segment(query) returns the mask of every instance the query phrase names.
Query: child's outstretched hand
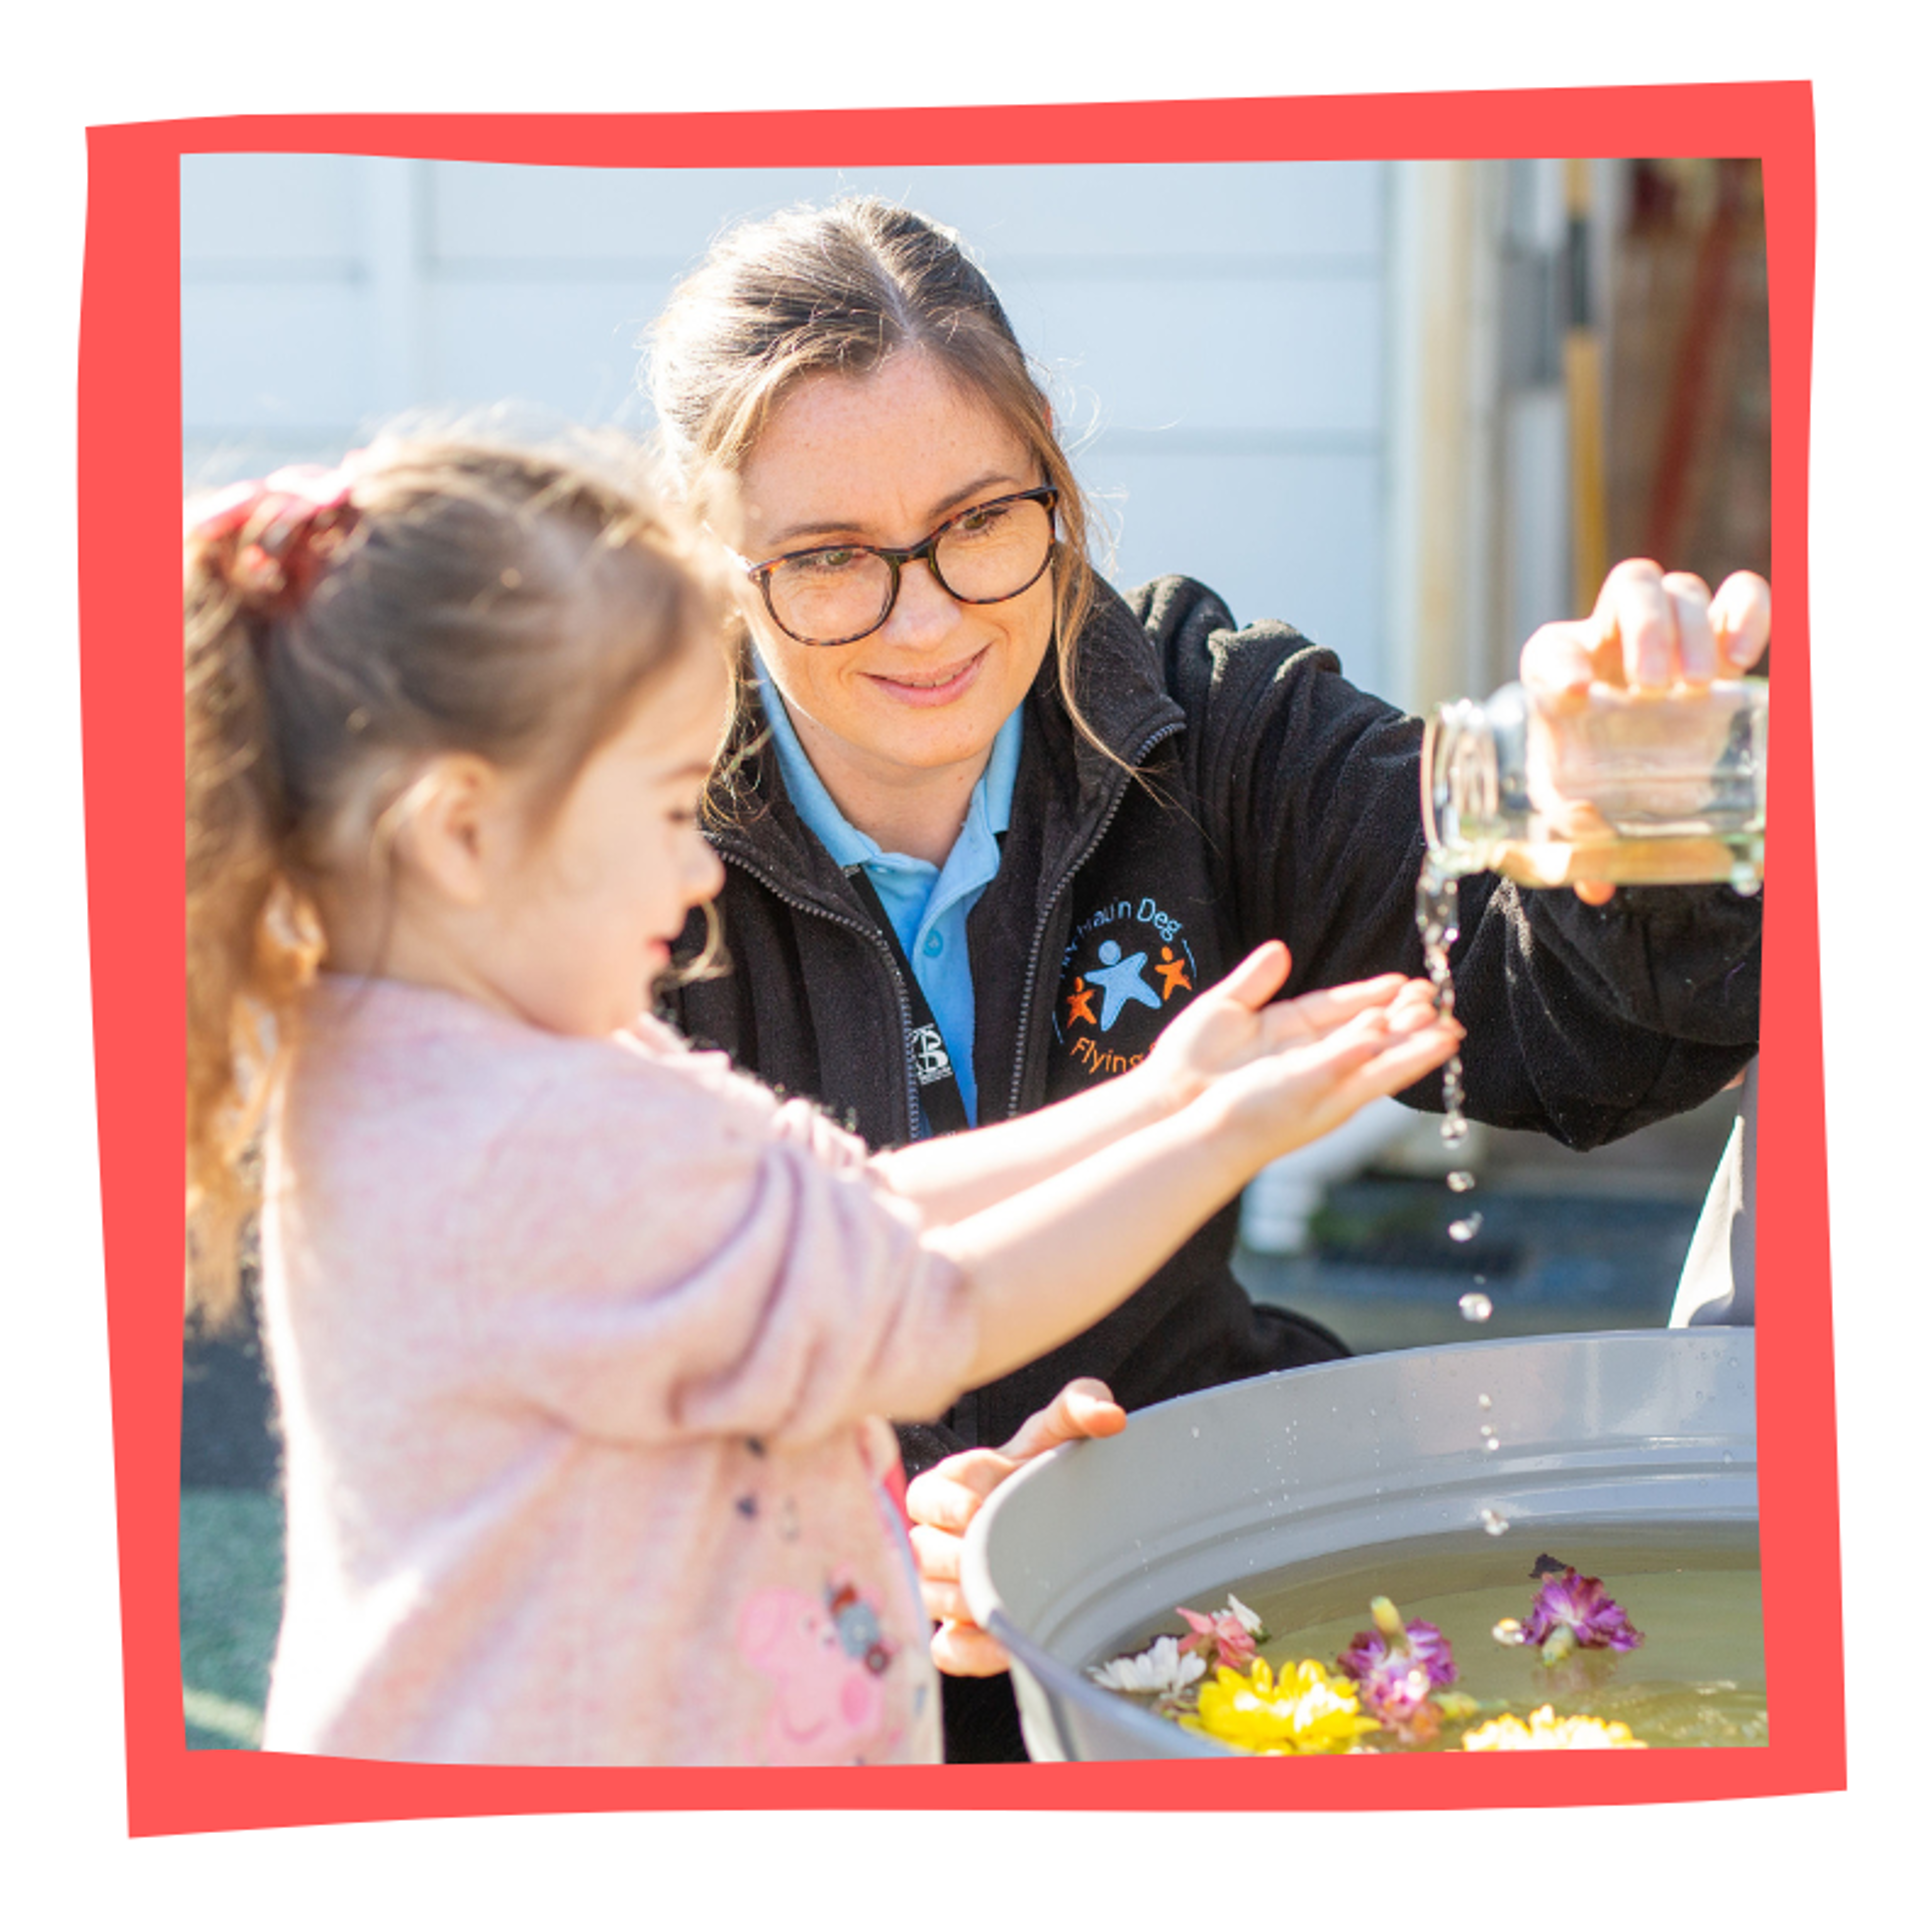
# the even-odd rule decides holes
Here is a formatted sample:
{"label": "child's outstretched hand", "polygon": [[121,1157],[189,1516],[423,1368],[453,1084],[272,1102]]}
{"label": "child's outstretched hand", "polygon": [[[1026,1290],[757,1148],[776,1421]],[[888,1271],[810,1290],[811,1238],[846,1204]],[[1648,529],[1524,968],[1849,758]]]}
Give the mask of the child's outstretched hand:
{"label": "child's outstretched hand", "polygon": [[[1300,1147],[1340,1124],[1373,1099],[1398,1092],[1440,1067],[1456,1050],[1463,1032],[1457,1022],[1436,1013],[1431,982],[1388,978],[1288,1003],[1298,1008],[1319,1000],[1298,1022],[1275,1018],[1286,1009],[1261,1008],[1258,1043],[1243,1037],[1238,1062],[1219,1067],[1192,1103],[1257,1165]],[[1262,959],[1258,953],[1222,987],[1230,986]],[[1230,1049],[1213,1057],[1229,1062]],[[1352,1011],[1355,996],[1363,1001],[1359,1011]]]}
{"label": "child's outstretched hand", "polygon": [[1282,1001],[1273,998],[1288,977],[1292,956],[1283,944],[1273,940],[1256,949],[1224,980],[1199,997],[1171,1024],[1136,1073],[1163,1112],[1177,1111],[1239,1068],[1333,1034],[1362,1013],[1380,1009],[1404,1031],[1431,1022],[1431,988],[1399,974],[1387,974]]}

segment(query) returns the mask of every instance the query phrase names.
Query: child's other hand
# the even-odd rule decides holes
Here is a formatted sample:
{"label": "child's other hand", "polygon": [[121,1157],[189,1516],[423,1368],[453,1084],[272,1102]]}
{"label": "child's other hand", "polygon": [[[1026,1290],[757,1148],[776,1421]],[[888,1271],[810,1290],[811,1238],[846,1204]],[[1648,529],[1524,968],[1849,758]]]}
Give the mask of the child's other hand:
{"label": "child's other hand", "polygon": [[1127,1417],[1101,1381],[1082,1378],[1069,1383],[1000,1449],[977,1449],[950,1456],[909,1483],[906,1496],[912,1546],[928,1617],[938,1623],[931,1649],[936,1668],[958,1676],[983,1676],[1006,1671],[1011,1661],[1004,1648],[972,1620],[959,1584],[961,1541],[987,1497],[1021,1465],[1070,1440],[1111,1435],[1123,1430]]}
{"label": "child's other hand", "polygon": [[1454,1054],[1464,1032],[1456,1021],[1437,1014],[1430,982],[1402,981],[1386,1004],[1367,1007],[1328,1032],[1283,1039],[1274,1050],[1220,1076],[1194,1103],[1254,1169],[1323,1135],[1374,1099],[1401,1091],[1435,1070]]}
{"label": "child's other hand", "polygon": [[1280,1001],[1273,1000],[1290,972],[1290,953],[1282,943],[1272,940],[1255,949],[1229,976],[1198,998],[1173,1021],[1136,1072],[1160,1112],[1176,1112],[1227,1075],[1255,1061],[1334,1032],[1359,1013],[1375,1008],[1392,1008],[1409,985],[1406,975],[1388,974]]}

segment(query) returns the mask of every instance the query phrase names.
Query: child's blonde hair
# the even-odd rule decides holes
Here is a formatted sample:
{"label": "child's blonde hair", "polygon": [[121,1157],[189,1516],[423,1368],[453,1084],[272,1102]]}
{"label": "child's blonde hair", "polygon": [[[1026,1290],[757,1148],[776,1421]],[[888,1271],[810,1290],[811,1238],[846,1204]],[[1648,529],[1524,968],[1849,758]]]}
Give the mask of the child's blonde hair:
{"label": "child's blonde hair", "polygon": [[718,630],[722,593],[691,533],[661,506],[636,447],[618,435],[581,435],[561,446],[533,448],[453,435],[383,439],[334,476],[295,475],[232,491],[190,517],[185,546],[188,1053],[187,1068],[188,1309],[217,1325],[239,1301],[238,1236],[251,1206],[249,1155],[274,1075],[292,1039],[302,990],[323,956],[320,894],[383,883],[398,808],[433,757],[462,751],[533,775],[534,826],[550,823],[587,760],[625,721],[648,682]]}

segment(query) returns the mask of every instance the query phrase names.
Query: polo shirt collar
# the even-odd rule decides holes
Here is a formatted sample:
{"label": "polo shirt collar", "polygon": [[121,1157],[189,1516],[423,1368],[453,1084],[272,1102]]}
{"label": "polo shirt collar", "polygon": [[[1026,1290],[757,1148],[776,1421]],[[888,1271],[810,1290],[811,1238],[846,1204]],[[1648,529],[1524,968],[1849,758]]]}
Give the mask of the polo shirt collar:
{"label": "polo shirt collar", "polygon": [[[757,689],[782,776],[795,809],[840,867],[871,866],[886,870],[935,872],[931,864],[909,855],[884,851],[868,834],[849,823],[812,766],[777,689],[755,653]],[[1023,729],[1023,708],[1017,705],[996,735],[988,764],[972,793],[965,822],[947,864],[973,870],[983,854],[993,855],[988,874],[997,866],[997,838],[1009,825]]]}

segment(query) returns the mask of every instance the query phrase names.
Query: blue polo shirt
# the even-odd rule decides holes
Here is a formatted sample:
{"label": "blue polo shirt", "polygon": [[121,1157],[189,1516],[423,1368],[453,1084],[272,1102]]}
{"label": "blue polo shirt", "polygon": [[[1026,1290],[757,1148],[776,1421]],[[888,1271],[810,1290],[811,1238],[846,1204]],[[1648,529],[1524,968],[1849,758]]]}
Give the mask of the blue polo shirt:
{"label": "blue polo shirt", "polygon": [[997,873],[1000,860],[999,836],[1008,826],[1022,739],[1022,710],[1017,706],[997,734],[986,769],[973,790],[961,833],[942,868],[903,853],[889,852],[846,820],[810,763],[774,684],[761,670],[758,687],[782,776],[799,814],[842,868],[865,867],[942,1034],[969,1122],[978,1121],[973,1065],[974,997],[966,930],[967,913]]}

